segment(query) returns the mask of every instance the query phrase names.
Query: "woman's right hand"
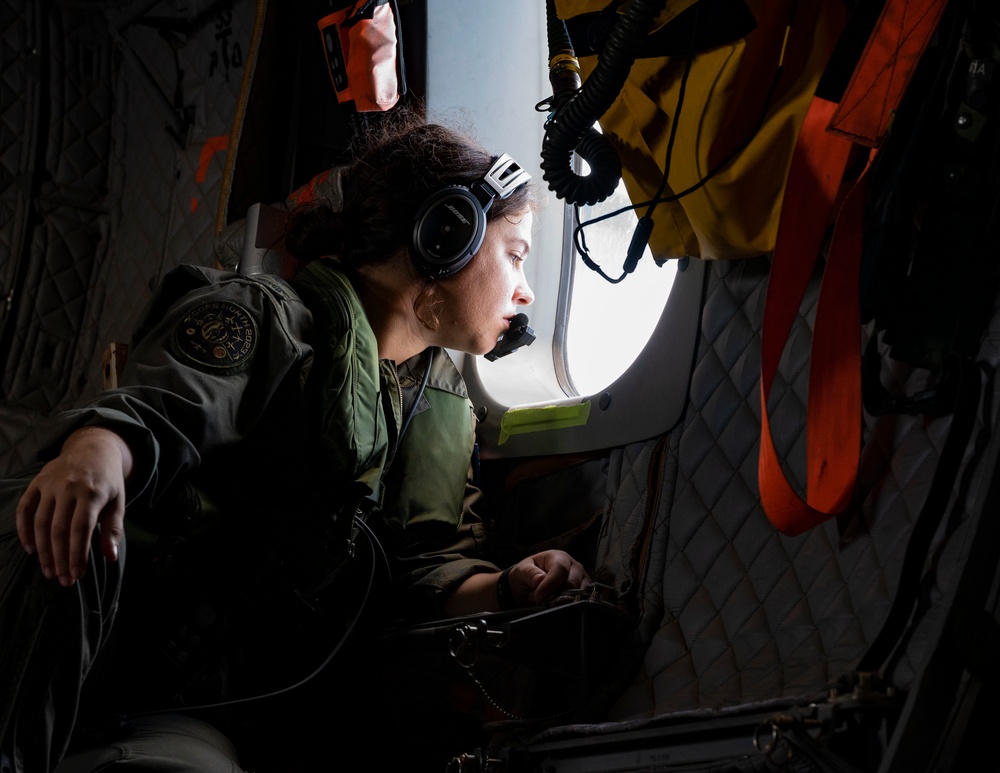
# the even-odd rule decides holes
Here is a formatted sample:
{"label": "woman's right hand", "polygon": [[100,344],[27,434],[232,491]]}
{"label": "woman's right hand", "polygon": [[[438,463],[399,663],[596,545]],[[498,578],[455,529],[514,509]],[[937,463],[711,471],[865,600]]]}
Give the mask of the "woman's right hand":
{"label": "woman's right hand", "polygon": [[37,554],[43,574],[48,579],[57,578],[63,586],[70,586],[86,572],[92,534],[100,523],[102,554],[110,561],[118,559],[118,547],[124,535],[125,484],[132,470],[133,458],[130,448],[118,434],[102,427],[84,427],[67,438],[58,457],[46,464],[29,484],[18,504],[16,514],[17,530],[25,550],[30,554]]}

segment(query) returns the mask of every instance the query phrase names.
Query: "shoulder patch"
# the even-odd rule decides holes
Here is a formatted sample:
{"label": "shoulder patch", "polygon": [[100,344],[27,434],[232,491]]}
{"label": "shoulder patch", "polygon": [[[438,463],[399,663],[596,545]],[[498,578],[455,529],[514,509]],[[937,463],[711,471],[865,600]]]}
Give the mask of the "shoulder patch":
{"label": "shoulder patch", "polygon": [[253,318],[244,307],[230,301],[211,301],[199,305],[184,316],[175,330],[172,343],[177,357],[203,370],[240,372],[250,364],[257,344],[257,327]]}

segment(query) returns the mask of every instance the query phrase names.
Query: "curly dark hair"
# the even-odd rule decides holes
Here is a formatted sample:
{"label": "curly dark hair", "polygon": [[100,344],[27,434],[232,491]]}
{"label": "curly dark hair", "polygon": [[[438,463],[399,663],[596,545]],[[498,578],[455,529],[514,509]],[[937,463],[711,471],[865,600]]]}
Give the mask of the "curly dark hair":
{"label": "curly dark hair", "polygon": [[[449,185],[470,185],[483,178],[496,158],[469,138],[454,130],[436,123],[426,123],[417,113],[400,113],[396,120],[383,121],[376,130],[363,137],[353,149],[353,159],[342,174],[343,204],[338,212],[327,202],[313,202],[292,210],[285,239],[285,247],[300,262],[335,254],[341,265],[349,269],[383,262],[402,249],[408,249],[417,211],[430,194]],[[536,203],[529,183],[518,187],[507,199],[497,199],[487,213],[487,222],[522,211]]]}

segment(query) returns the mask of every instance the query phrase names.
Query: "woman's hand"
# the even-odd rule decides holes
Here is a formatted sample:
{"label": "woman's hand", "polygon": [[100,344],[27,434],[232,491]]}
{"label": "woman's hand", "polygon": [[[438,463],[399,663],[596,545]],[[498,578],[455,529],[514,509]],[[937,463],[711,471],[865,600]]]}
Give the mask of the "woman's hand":
{"label": "woman's hand", "polygon": [[563,591],[581,589],[589,585],[591,581],[582,565],[567,553],[559,550],[548,550],[533,555],[506,569],[507,589],[501,589],[499,583],[503,579],[503,573],[478,573],[469,577],[453,591],[445,602],[444,610],[447,617],[455,617],[487,611],[494,612],[501,610],[501,598],[505,590],[509,590],[513,606],[529,606],[542,604]]}
{"label": "woman's hand", "polygon": [[28,486],[18,504],[16,514],[18,534],[28,554],[37,553],[42,572],[47,579],[57,578],[63,586],[71,586],[86,570],[92,534],[100,523],[102,554],[110,561],[118,560],[118,547],[124,535],[125,483],[132,470],[133,459],[131,451],[123,439],[111,430],[98,427],[85,427],[71,434],[66,440],[58,457],[44,466]]}
{"label": "woman's hand", "polygon": [[584,567],[567,553],[559,550],[549,550],[529,556],[511,567],[508,576],[511,594],[517,606],[530,606],[543,604],[561,592],[585,588],[591,581]]}

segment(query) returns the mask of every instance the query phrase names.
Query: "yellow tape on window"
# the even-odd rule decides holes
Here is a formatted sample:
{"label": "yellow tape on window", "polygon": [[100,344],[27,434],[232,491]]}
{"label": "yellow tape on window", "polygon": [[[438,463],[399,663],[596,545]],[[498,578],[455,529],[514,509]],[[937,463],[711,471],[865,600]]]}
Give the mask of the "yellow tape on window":
{"label": "yellow tape on window", "polygon": [[569,405],[555,405],[539,407],[510,409],[502,416],[498,444],[502,445],[513,435],[585,425],[589,419],[591,403],[587,401],[579,404]]}

